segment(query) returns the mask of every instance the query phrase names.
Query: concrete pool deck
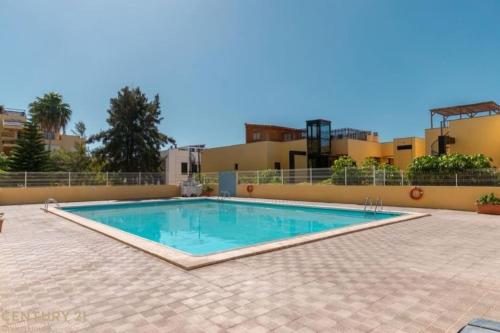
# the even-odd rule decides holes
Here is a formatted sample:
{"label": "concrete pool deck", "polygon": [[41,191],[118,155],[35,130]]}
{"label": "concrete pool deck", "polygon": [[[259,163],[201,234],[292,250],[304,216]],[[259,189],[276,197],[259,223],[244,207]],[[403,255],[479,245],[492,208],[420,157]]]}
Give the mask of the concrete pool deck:
{"label": "concrete pool deck", "polygon": [[[336,229],[293,237],[287,239],[272,241],[213,254],[200,256],[194,256],[190,254],[126,232],[54,207],[49,207],[47,211],[75,223],[108,236],[166,261],[187,270],[195,269],[231,260],[283,249],[308,243],[364,230],[407,221],[429,215],[424,213],[406,212],[401,216],[389,217],[382,220],[374,220],[370,222],[357,224]],[[242,202],[265,203],[279,206],[283,201],[260,199],[236,198],[227,198],[223,201],[236,202]],[[333,208],[338,206],[331,204],[293,202],[289,201],[285,203],[292,203],[297,206],[302,207]],[[200,200],[199,198],[183,198],[178,201],[187,201]],[[68,206],[89,206],[84,204],[69,204]],[[219,201],[215,198],[206,198],[202,200]]]}
{"label": "concrete pool deck", "polygon": [[[191,271],[186,271],[132,247],[54,215],[40,212],[41,205],[2,206],[6,219],[0,238],[0,332],[170,332],[293,332],[453,332],[473,318],[478,316],[500,321],[500,220],[498,216],[489,216],[466,212],[395,208],[419,212],[431,212],[431,216],[362,231],[281,250],[229,261]],[[338,205],[342,207],[360,207],[349,205]]]}

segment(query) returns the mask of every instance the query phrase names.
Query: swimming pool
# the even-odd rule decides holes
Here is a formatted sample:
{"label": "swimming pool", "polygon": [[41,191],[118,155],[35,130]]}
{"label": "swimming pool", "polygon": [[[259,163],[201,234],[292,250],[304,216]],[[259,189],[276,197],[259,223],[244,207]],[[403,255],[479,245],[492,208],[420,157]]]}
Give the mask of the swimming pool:
{"label": "swimming pool", "polygon": [[389,219],[403,215],[402,213],[379,212],[375,214],[357,210],[311,207],[298,205],[235,201],[229,200],[197,199],[191,200],[171,200],[83,206],[62,207],[63,211],[76,215],[183,252],[193,256],[205,256],[265,243],[284,240],[300,236],[309,235],[375,221]]}

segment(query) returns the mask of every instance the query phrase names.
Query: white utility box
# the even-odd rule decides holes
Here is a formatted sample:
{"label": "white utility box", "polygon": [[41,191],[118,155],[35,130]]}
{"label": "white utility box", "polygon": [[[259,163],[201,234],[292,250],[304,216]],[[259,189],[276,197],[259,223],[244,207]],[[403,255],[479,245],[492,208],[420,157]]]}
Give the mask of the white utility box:
{"label": "white utility box", "polygon": [[186,181],[182,181],[181,184],[181,195],[184,197],[196,197],[201,195],[202,191],[202,184],[201,184],[196,181],[192,180],[188,180]]}

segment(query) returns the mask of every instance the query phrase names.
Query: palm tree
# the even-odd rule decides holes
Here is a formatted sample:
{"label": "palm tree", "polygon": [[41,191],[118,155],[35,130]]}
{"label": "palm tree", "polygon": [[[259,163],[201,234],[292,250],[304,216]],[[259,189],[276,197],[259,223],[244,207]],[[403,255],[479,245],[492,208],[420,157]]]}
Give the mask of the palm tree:
{"label": "palm tree", "polygon": [[75,123],[74,128],[72,131],[73,134],[78,136],[83,139],[85,139],[86,135],[86,125],[82,121],[78,121],[80,122]]}
{"label": "palm tree", "polygon": [[71,117],[72,111],[69,104],[63,102],[62,94],[54,92],[50,92],[43,95],[43,97],[37,97],[36,100],[29,105],[29,110],[32,116],[34,122],[38,123],[43,131],[44,131],[49,141],[49,151],[51,146],[51,140],[59,133],[61,129],[66,133],[66,127],[68,124]]}

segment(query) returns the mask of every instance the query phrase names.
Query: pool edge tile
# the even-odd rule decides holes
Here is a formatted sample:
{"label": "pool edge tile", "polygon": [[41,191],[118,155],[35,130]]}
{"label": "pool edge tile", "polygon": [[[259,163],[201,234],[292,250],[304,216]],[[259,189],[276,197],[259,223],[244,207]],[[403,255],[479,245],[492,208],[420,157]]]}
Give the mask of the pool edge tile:
{"label": "pool edge tile", "polygon": [[[228,251],[202,256],[194,256],[177,250],[106,225],[62,210],[51,206],[47,211],[53,214],[114,239],[166,261],[185,270],[191,270],[227,261],[270,252],[288,248],[335,237],[383,226],[412,220],[430,215],[429,213],[397,212],[406,214],[399,216],[365,223],[306,235],[298,236],[288,239],[275,241]],[[333,204],[293,202],[287,203],[300,206],[313,207],[336,208]],[[276,204],[281,204],[273,201],[260,199],[252,202],[264,202]],[[225,200],[238,201],[248,201],[248,199],[234,198]],[[352,210],[360,210],[352,208]]]}

